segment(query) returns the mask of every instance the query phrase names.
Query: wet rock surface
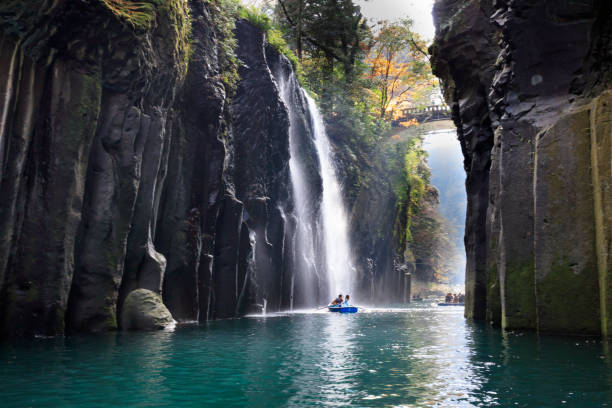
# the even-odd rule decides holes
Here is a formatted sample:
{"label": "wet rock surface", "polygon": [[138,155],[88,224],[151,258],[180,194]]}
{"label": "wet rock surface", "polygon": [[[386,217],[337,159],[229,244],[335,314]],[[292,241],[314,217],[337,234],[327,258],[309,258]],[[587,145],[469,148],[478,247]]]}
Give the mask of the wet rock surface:
{"label": "wet rock surface", "polygon": [[137,293],[160,296],[174,319],[188,321],[232,317],[258,309],[267,302],[269,310],[287,306],[291,289],[281,277],[290,264],[290,228],[284,226],[293,209],[289,185],[288,118],[267,58],[292,70],[287,60],[267,47],[263,33],[245,21],[239,21],[235,30],[241,78],[230,103],[220,48],[227,37],[218,27],[220,10],[202,1],[167,1],[127,15],[103,2],[60,1],[52,3],[31,0],[23,13],[17,0],[0,4],[0,191],[3,198],[0,204],[0,331],[3,336],[42,335],[113,330],[119,328],[143,328],[127,301]]}
{"label": "wet rock surface", "polygon": [[599,157],[611,155],[609,140],[599,138],[601,126],[608,129],[612,116],[598,106],[607,105],[612,84],[610,74],[612,46],[610,31],[612,11],[608,2],[528,1],[501,2],[444,0],[436,3],[434,13],[437,28],[436,39],[432,49],[434,71],[443,81],[446,100],[450,104],[464,154],[467,176],[468,207],[465,241],[468,260],[466,282],[466,316],[500,325],[507,329],[537,329],[542,331],[591,334],[610,333],[610,270],[608,262],[610,220],[608,206],[610,191],[609,173],[601,178]]}

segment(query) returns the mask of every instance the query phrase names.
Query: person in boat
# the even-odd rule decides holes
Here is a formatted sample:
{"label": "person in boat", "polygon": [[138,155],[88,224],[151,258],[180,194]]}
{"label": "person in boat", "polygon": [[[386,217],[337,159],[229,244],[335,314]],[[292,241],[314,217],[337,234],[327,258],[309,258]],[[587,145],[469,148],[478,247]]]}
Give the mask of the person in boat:
{"label": "person in boat", "polygon": [[344,302],[341,303],[342,307],[349,307],[350,305],[350,296],[348,293],[345,298]]}
{"label": "person in boat", "polygon": [[343,295],[341,294],[339,294],[337,298],[332,301],[330,305],[333,306],[342,305],[343,301]]}
{"label": "person in boat", "polygon": [[453,297],[452,293],[447,293],[446,297],[445,298],[445,302],[447,303],[451,303],[453,299]]}

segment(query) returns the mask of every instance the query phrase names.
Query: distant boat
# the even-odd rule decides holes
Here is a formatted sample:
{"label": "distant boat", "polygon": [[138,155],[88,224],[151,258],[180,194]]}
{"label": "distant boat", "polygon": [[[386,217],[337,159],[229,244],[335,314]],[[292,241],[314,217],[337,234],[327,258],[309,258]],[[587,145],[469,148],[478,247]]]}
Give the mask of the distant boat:
{"label": "distant boat", "polygon": [[448,303],[444,302],[446,303],[438,303],[438,306],[464,306],[464,303]]}
{"label": "distant boat", "polygon": [[356,307],[330,306],[328,308],[330,312],[341,313],[356,313],[358,312],[358,308]]}

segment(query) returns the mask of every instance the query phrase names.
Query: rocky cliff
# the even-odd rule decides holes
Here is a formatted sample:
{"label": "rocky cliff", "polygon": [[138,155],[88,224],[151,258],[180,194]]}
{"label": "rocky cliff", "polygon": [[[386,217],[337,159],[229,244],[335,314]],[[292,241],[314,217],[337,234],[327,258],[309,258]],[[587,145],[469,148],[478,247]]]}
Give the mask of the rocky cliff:
{"label": "rocky cliff", "polygon": [[424,129],[419,127],[390,129],[382,135],[375,146],[364,147],[355,136],[355,131],[338,120],[330,119],[327,124],[328,133],[335,146],[339,172],[344,185],[347,206],[350,216],[350,234],[353,250],[355,293],[362,302],[384,305],[410,302],[411,296],[429,288],[431,283],[447,283],[450,276],[456,273],[456,254],[460,251],[452,241],[454,234],[452,227],[440,212],[439,192],[430,184],[431,171],[428,166],[426,152],[422,149]]}
{"label": "rocky cliff", "polygon": [[445,96],[452,109],[465,159],[468,206],[465,241],[467,255],[466,316],[489,321],[508,329],[537,329],[541,331],[612,335],[612,274],[609,261],[612,200],[610,167],[612,126],[612,5],[606,1],[545,1],[438,0],[435,4],[436,38],[432,48],[434,71],[443,80]]}
{"label": "rocky cliff", "polygon": [[[223,2],[164,0],[137,2],[121,0],[12,1],[0,4],[0,288],[0,329],[4,335],[43,335],[111,330],[121,326],[121,310],[125,299],[137,288],[159,293],[176,321],[201,320],[235,316],[268,305],[269,310],[287,307],[292,292],[290,271],[292,202],[289,185],[288,112],[280,97],[273,70],[295,81],[289,62],[266,43],[264,34],[244,20],[236,22],[234,45],[231,34],[234,19],[221,8]],[[231,56],[234,46],[240,63],[238,84],[234,83],[236,63]]]}

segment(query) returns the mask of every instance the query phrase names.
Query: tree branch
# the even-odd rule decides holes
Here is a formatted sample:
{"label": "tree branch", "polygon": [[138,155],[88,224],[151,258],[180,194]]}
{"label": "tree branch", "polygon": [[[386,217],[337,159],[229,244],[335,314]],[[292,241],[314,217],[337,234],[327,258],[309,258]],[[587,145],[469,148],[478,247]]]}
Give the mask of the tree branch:
{"label": "tree branch", "polygon": [[427,51],[423,50],[414,39],[412,35],[410,35],[408,40],[412,45],[415,50],[424,56],[429,61],[430,61],[430,57]]}
{"label": "tree branch", "polygon": [[[337,54],[334,50],[320,43],[308,35],[304,35],[304,38],[310,43],[321,50],[330,55],[337,60],[341,62],[346,64],[350,63],[349,59],[341,56]],[[283,0],[278,0],[279,3],[288,22],[294,27],[296,26],[294,22],[289,15],[284,3]]]}

